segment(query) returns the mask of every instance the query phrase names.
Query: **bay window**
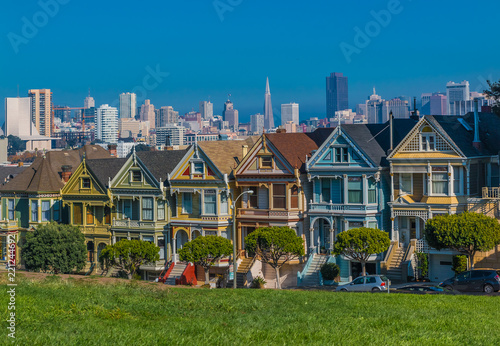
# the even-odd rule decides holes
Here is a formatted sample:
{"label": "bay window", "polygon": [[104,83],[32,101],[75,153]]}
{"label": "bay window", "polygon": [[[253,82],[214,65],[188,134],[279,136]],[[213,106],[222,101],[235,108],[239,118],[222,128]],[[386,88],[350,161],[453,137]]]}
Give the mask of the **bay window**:
{"label": "bay window", "polygon": [[182,213],[186,214],[190,214],[192,211],[192,197],[191,193],[184,192],[183,194],[182,192]]}
{"label": "bay window", "polygon": [[368,180],[368,203],[372,204],[377,203],[377,188],[376,190],[377,184],[375,180],[376,179],[371,178],[369,179]]}
{"label": "bay window", "polygon": [[153,219],[153,205],[154,203],[153,198],[149,197],[145,197],[143,198],[142,199],[142,220],[152,221]]}
{"label": "bay window", "polygon": [[204,214],[213,215],[217,214],[216,213],[216,204],[217,202],[216,195],[217,197],[216,190],[211,189],[209,190],[205,190],[204,193]]}
{"label": "bay window", "polygon": [[411,195],[413,194],[412,190],[413,186],[413,175],[410,173],[401,173],[400,176],[400,191],[401,193],[405,193]]}
{"label": "bay window", "polygon": [[439,195],[447,195],[448,193],[448,176],[447,167],[433,167],[432,170],[432,194]]}
{"label": "bay window", "polygon": [[160,220],[165,220],[165,201],[161,199],[160,198],[157,202],[157,219]]}
{"label": "bay window", "polygon": [[46,200],[44,201],[42,201],[42,221],[50,221],[51,219],[50,205],[50,201]]}
{"label": "bay window", "polygon": [[363,188],[362,183],[363,185],[362,177],[349,177],[348,180],[348,203],[357,204],[361,204],[363,201]]}
{"label": "bay window", "polygon": [[285,209],[286,207],[286,185],[284,184],[273,184],[273,208],[280,209]]}
{"label": "bay window", "polygon": [[[38,222],[38,201],[36,200],[32,200],[31,203],[31,221],[34,222]],[[10,217],[9,218],[10,220]]]}

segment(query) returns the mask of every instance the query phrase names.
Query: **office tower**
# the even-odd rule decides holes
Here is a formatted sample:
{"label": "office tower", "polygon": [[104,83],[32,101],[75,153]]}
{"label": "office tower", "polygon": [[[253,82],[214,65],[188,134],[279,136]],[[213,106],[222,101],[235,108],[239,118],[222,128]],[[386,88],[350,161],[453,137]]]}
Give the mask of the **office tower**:
{"label": "office tower", "polygon": [[120,113],[119,111],[120,118],[135,118],[136,114],[137,105],[136,104],[136,94],[134,93],[127,93],[129,92],[120,94]]}
{"label": "office tower", "polygon": [[52,94],[50,89],[34,89],[29,91],[29,96],[31,99],[31,118],[40,135],[50,137],[52,134],[53,121],[52,110],[52,99],[51,101]]}
{"label": "office tower", "polygon": [[162,127],[168,124],[177,124],[179,120],[179,114],[178,112],[173,110],[173,107],[169,106],[164,106],[159,109],[155,110],[156,116],[156,127]]}
{"label": "office tower", "polygon": [[264,115],[259,113],[257,114],[251,115],[251,131],[255,134],[262,134],[265,124],[264,119]]}
{"label": "office tower", "polygon": [[228,126],[233,129],[234,132],[238,132],[239,121],[238,120],[238,110],[237,110],[233,108],[233,104],[229,99],[225,102],[224,106],[223,115],[223,120],[228,122]]}
{"label": "office tower", "polygon": [[130,118],[120,118],[118,122],[118,127],[120,138],[131,138],[146,137],[149,135],[149,131],[150,127],[149,122],[142,122],[142,121]]}
{"label": "office tower", "polygon": [[274,122],[272,106],[270,89],[269,84],[269,79],[267,76],[266,83],[265,100],[264,109],[265,123],[265,127],[266,129],[270,129],[274,128]]}
{"label": "office tower", "polygon": [[95,129],[95,135],[96,139],[100,140],[106,143],[118,143],[118,109],[114,107],[111,107],[107,104],[105,104],[100,106],[97,110],[96,114]]}
{"label": "office tower", "polygon": [[209,101],[201,101],[199,104],[199,112],[201,113],[202,119],[203,120],[210,120],[213,116],[213,104]]}
{"label": "office tower", "polygon": [[422,93],[421,96],[421,105],[420,109],[423,109],[430,101],[430,99],[433,94],[431,93]]}
{"label": "office tower", "polygon": [[335,116],[335,112],[338,111],[348,109],[348,78],[341,73],[332,73],[326,77],[326,104],[327,118],[332,118]]}
{"label": "office tower", "polygon": [[469,81],[464,81],[460,83],[456,83],[449,81],[446,86],[447,90],[447,103],[448,101],[447,107],[448,115],[457,115],[457,111],[455,111],[454,106],[455,101],[470,101]]}
{"label": "office tower", "polygon": [[446,115],[447,109],[447,99],[446,95],[438,93],[433,93],[430,98],[429,105],[430,103],[430,114],[428,115]]}
{"label": "office tower", "polygon": [[86,109],[95,107],[95,102],[94,98],[90,96],[90,94],[85,98],[84,103],[84,108]]}
{"label": "office tower", "polygon": [[89,107],[91,108],[83,109],[83,115],[86,124],[93,123],[95,122],[95,118],[97,110],[95,107]]}
{"label": "office tower", "polygon": [[365,103],[366,111],[366,116],[368,123],[385,123],[389,118],[389,113],[387,112],[387,108],[383,107],[386,102],[380,96],[376,94],[375,88],[373,88],[373,93]]}
{"label": "office tower", "polygon": [[166,126],[157,128],[156,131],[156,146],[163,147],[167,145],[167,137],[169,140],[169,144],[173,146],[174,145],[184,145],[184,138],[186,129],[184,127],[171,124],[167,124]]}
{"label": "office tower", "polygon": [[55,106],[54,109],[54,118],[57,118],[64,122],[69,122],[71,119],[71,111],[70,107],[64,106],[66,107],[59,106]]}
{"label": "office tower", "polygon": [[281,107],[281,125],[284,125],[290,121],[298,125],[299,123],[299,104],[295,103],[291,103],[287,104],[282,104]]}
{"label": "office tower", "polygon": [[404,101],[399,98],[396,98],[391,100],[383,102],[383,106],[382,113],[387,118],[391,111],[392,111],[394,118],[399,119],[404,119],[409,118],[410,114],[408,101]]}
{"label": "office tower", "polygon": [[149,121],[150,127],[151,129],[155,128],[155,112],[154,105],[151,104],[149,99],[146,99],[141,107],[140,116],[140,120],[143,121]]}

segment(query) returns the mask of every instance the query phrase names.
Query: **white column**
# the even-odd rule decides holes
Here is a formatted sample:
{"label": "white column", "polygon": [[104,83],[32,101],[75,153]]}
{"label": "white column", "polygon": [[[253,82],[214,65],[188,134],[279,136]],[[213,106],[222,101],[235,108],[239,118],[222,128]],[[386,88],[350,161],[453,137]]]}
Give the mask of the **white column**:
{"label": "white column", "polygon": [[333,251],[334,239],[334,229],[332,228],[330,228],[330,253],[334,252]]}
{"label": "white column", "polygon": [[312,226],[310,229],[310,253],[312,254],[314,250],[314,229]]}
{"label": "white column", "polygon": [[363,190],[362,193],[363,205],[365,205],[365,207],[368,203],[368,184],[367,180],[366,175],[362,175],[362,186]]}
{"label": "white column", "polygon": [[344,174],[343,176],[344,192],[344,197],[343,204],[348,204],[348,180],[347,175]]}

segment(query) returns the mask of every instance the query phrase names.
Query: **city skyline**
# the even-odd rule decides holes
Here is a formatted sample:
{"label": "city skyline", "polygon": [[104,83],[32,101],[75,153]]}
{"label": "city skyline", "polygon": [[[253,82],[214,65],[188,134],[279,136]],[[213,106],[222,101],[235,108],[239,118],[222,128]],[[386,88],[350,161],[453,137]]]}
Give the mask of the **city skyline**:
{"label": "city skyline", "polygon": [[[268,4],[262,1],[242,2],[221,14],[210,2],[195,1],[196,11],[191,10],[193,4],[181,3],[155,4],[154,11],[145,6],[126,11],[111,4],[89,1],[84,4],[76,1],[58,5],[58,11],[29,35],[23,35],[23,17],[32,24],[35,13],[46,11],[35,2],[21,6],[15,3],[5,3],[6,10],[10,15],[0,25],[4,38],[1,42],[3,64],[10,67],[1,71],[0,98],[16,97],[18,84],[21,96],[26,96],[28,89],[49,88],[53,91],[54,104],[81,106],[90,88],[97,105],[108,104],[116,107],[119,93],[146,90],[138,95],[138,105],[148,99],[157,106],[171,106],[182,114],[198,108],[199,101],[210,99],[214,106],[214,114],[221,114],[227,93],[231,93],[233,102],[240,112],[240,122],[249,122],[251,114],[262,112],[262,82],[268,75],[272,83],[275,116],[279,115],[279,105],[293,100],[300,104],[302,117],[323,116],[325,112],[324,79],[334,70],[349,76],[349,108],[353,108],[369,96],[373,87],[387,100],[399,95],[418,96],[423,93],[446,92],[446,82],[468,80],[472,91],[483,91],[486,79],[499,80],[500,70],[494,58],[500,47],[486,35],[476,35],[469,25],[461,27],[455,24],[459,16],[480,17],[485,7],[476,6],[465,11],[450,1],[443,1],[433,5],[433,11],[414,2],[400,1],[399,10],[392,14],[389,22],[379,26],[378,34],[368,37],[362,49],[356,46],[357,28],[364,32],[367,25],[375,21],[374,15],[386,9],[388,2],[367,3],[362,7],[351,4],[316,4],[305,7],[302,3]],[[451,55],[436,53],[436,47],[441,51],[452,50],[473,37],[476,48]],[[92,28],[72,25],[76,18],[83,22],[104,20],[111,21],[108,27]],[[147,54],[130,48],[130,41],[138,41],[151,47]],[[432,33],[446,31],[452,24],[455,34],[443,40]],[[340,17],[332,24],[328,16],[317,15],[330,12],[351,14]],[[480,32],[493,30],[493,22],[483,21]],[[193,51],[193,47],[206,53],[201,60],[197,54],[184,54]],[[235,54],[222,54],[229,41]],[[487,3],[490,12],[500,9],[500,4]],[[138,30],[126,24],[129,20],[146,29]],[[300,50],[283,49],[302,41]],[[53,54],[54,47],[64,47],[64,54]],[[170,19],[166,26],[159,18],[168,14]],[[190,15],[191,26],[184,25],[186,13]],[[348,54],[344,51],[346,46],[360,51]],[[32,56],[37,56],[38,64],[30,64]],[[422,18],[433,25],[422,26]],[[109,17],[110,10],[116,11],[116,16]],[[271,54],[262,54],[262,50],[268,50]],[[105,52],[97,57],[95,51]],[[112,27],[120,27],[119,33]],[[253,21],[257,15],[261,20]]]}

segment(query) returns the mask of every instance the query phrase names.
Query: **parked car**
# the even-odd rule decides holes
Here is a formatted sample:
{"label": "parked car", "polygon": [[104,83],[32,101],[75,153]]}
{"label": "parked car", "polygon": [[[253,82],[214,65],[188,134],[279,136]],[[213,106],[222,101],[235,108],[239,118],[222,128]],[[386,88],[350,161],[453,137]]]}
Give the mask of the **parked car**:
{"label": "parked car", "polygon": [[428,285],[408,285],[406,286],[400,287],[396,290],[399,291],[404,292],[419,293],[424,292],[422,293],[431,292],[443,292],[448,290],[443,287]]}
{"label": "parked car", "polygon": [[361,276],[349,283],[344,285],[339,285],[336,289],[336,291],[343,291],[364,292],[368,292],[387,291],[387,283],[389,282],[388,278],[382,275],[368,275],[366,276]]}
{"label": "parked car", "polygon": [[471,270],[463,272],[455,276],[440,283],[439,286],[460,291],[481,291],[486,293],[490,293],[500,290],[500,270],[488,269],[479,269],[477,270]]}

